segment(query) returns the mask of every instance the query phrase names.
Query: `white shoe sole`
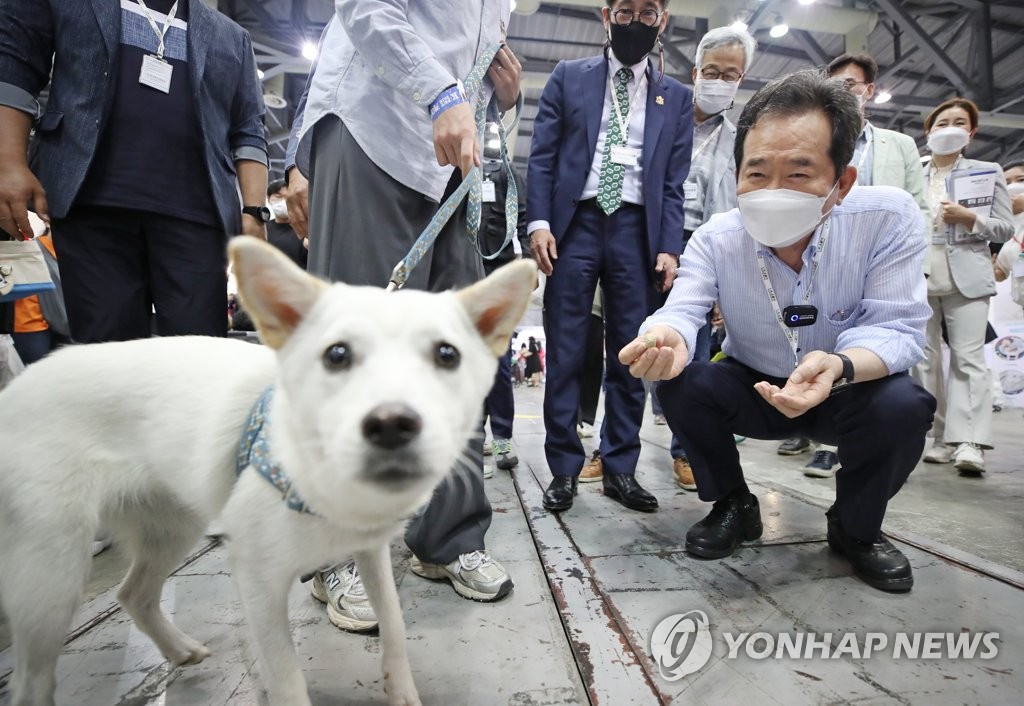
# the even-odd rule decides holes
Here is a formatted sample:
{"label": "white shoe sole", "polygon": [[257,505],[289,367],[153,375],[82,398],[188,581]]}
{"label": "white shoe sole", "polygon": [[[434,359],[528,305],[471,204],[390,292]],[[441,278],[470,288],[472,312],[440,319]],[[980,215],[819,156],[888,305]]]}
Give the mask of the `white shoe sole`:
{"label": "white shoe sole", "polygon": [[676,478],[677,485],[684,490],[688,491],[693,492],[697,491],[697,487],[696,484],[685,484]]}
{"label": "white shoe sole", "polygon": [[975,474],[982,474],[986,470],[983,463],[979,463],[969,460],[963,460],[954,462],[954,466],[960,473]]}
{"label": "white shoe sole", "polygon": [[343,630],[351,632],[366,632],[374,630],[378,627],[378,621],[363,621],[355,619],[340,613],[327,599],[326,595],[320,588],[319,584],[315,583],[311,583],[311,593],[314,598],[325,605],[330,622],[337,627]]}
{"label": "white shoe sole", "polygon": [[938,464],[946,464],[952,462],[952,453],[944,454],[938,454],[931,452],[929,452],[924,455],[922,460],[927,463]]}

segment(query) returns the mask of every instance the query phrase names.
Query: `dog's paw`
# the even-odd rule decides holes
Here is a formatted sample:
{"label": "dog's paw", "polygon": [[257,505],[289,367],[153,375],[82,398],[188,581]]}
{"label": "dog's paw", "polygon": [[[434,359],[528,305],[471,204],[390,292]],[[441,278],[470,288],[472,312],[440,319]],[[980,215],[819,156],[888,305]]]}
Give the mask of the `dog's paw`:
{"label": "dog's paw", "polygon": [[191,644],[183,646],[183,649],[177,651],[172,655],[167,655],[168,660],[176,666],[194,664],[198,664],[211,654],[210,650],[204,645],[195,641],[190,641]]}

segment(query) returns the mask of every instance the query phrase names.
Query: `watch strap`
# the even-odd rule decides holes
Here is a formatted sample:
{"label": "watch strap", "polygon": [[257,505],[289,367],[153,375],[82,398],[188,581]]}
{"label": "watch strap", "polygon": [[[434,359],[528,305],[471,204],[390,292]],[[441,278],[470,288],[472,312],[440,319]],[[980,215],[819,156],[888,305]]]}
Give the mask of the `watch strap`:
{"label": "watch strap", "polygon": [[834,355],[840,359],[842,363],[842,368],[841,377],[833,382],[833,390],[841,388],[853,383],[855,373],[853,364],[849,357],[841,353],[834,353]]}

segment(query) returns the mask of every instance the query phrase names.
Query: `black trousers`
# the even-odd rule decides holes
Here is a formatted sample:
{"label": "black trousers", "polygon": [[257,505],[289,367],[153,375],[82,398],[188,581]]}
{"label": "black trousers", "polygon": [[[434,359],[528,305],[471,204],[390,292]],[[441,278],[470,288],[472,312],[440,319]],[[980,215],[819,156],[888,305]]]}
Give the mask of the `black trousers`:
{"label": "black trousers", "polygon": [[111,207],[77,206],[63,219],[54,219],[52,229],[72,338],[79,343],[117,341],[149,337],[153,329],[150,313],[155,309],[155,332],[160,335],[192,335],[225,336],[227,331],[227,277],[226,236],[222,229],[164,215]]}
{"label": "black trousers", "polygon": [[737,447],[733,440],[733,433],[757,439],[782,439],[802,436],[837,446],[841,467],[836,477],[836,506],[844,531],[861,541],[872,542],[878,537],[888,501],[899,491],[920,458],[935,409],[935,399],[906,373],[857,384],[835,394],[800,417],[789,419],[763,400],[752,386],[763,379],[782,387],[786,380],[767,376],[732,359],[716,363],[693,362],[678,377],[659,384],[657,393],[670,428],[681,439],[694,473],[700,499],[711,502],[720,499],[745,484]]}

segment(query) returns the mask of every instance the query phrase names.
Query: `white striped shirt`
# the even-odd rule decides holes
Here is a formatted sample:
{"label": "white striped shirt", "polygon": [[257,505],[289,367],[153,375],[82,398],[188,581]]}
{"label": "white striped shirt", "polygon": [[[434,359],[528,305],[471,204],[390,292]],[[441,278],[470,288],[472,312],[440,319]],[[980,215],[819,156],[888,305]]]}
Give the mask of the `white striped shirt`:
{"label": "white striped shirt", "polygon": [[[815,350],[834,352],[863,347],[878,355],[891,373],[907,370],[923,359],[924,331],[931,314],[923,268],[926,245],[920,236],[923,226],[920,208],[906,192],[892,186],[855,187],[832,212],[829,235],[808,302],[818,308],[817,322],[799,329],[799,357]],[[657,324],[670,326],[681,334],[692,352],[698,330],[714,302],[718,300],[727,329],[723,352],[745,365],[771,376],[787,378],[795,366],[794,355],[763,286],[757,256],[760,250],[781,308],[803,303],[820,228],[805,251],[801,273],[796,273],[767,248],[755,242],[744,228],[737,209],[713,217],[695,233],[684,253],[667,303],[644,322],[640,333]]]}

